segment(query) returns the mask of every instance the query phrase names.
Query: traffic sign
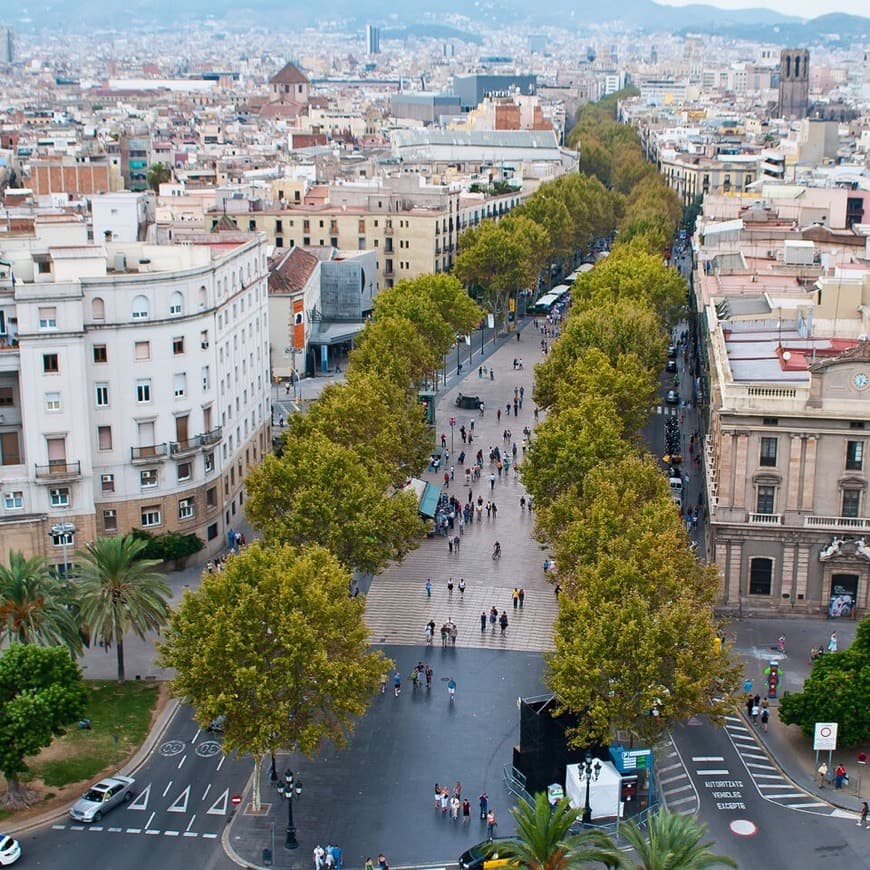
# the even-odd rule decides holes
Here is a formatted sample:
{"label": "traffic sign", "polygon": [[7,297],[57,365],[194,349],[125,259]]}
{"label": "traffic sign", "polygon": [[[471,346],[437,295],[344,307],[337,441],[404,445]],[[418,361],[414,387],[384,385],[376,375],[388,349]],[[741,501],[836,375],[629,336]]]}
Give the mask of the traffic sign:
{"label": "traffic sign", "polygon": [[832,723],[815,723],[814,739],[814,743],[813,747],[815,751],[822,750],[836,750],[837,746],[837,737],[838,723],[834,722]]}
{"label": "traffic sign", "polygon": [[231,796],[231,803],[236,806],[241,804],[242,800],[242,796],[239,794],[235,794]]}

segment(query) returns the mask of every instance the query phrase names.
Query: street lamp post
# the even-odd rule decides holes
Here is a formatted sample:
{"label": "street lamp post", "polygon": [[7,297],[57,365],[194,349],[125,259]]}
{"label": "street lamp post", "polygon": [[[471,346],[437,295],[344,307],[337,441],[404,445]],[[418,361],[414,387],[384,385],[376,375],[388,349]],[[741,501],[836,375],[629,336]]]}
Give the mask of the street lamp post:
{"label": "street lamp post", "polygon": [[449,422],[451,434],[451,455],[454,450],[454,430],[456,423],[456,417],[450,417]]}
{"label": "street lamp post", "polygon": [[590,787],[592,781],[597,781],[600,775],[602,764],[596,759],[594,765],[591,754],[587,752],[584,760],[580,765],[580,769],[581,777],[585,778],[586,783],[585,800],[585,805],[583,810],[582,821],[585,825],[592,821],[592,813],[590,799]]}
{"label": "street lamp post", "polygon": [[298,848],[298,841],[296,837],[296,830],[293,817],[293,802],[294,794],[299,797],[302,793],[302,784],[301,780],[294,780],[294,774],[289,768],[285,771],[283,782],[279,781],[277,785],[278,792],[282,799],[286,800],[288,807],[288,818],[285,843],[285,849],[291,850]]}

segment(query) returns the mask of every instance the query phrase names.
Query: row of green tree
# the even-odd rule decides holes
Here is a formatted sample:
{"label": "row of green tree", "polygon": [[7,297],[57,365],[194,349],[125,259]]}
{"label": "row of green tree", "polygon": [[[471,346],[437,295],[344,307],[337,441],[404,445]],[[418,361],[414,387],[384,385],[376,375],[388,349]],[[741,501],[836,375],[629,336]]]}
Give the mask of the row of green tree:
{"label": "row of green tree", "polygon": [[595,240],[611,236],[617,229],[623,242],[642,235],[648,249],[665,253],[681,218],[681,202],[654,167],[646,161],[637,132],[615,120],[615,109],[623,92],[597,104],[581,107],[568,140],[569,147],[581,149],[580,171],[543,184],[527,201],[499,221],[485,221],[465,231],[460,238],[460,247],[453,273],[467,286],[502,325],[506,321],[510,298],[522,290],[536,288],[543,273],[548,275],[552,266],[563,267],[571,263],[578,252],[588,252]]}
{"label": "row of green tree", "polygon": [[374,572],[416,547],[424,532],[414,494],[400,487],[427,464],[432,438],[417,398],[417,385],[438,368],[457,335],[469,332],[480,320],[481,312],[454,277],[431,275],[400,283],[378,295],[372,317],[350,358],[346,383],[329,385],[306,415],[292,416],[279,455],[269,456],[247,477],[247,514],[261,538],[228,561],[222,573],[204,577],[198,590],[187,593],[173,616],[160,652],[163,666],[174,669],[173,693],[191,702],[201,725],[225,716],[223,750],[252,755],[255,767],[254,806],[260,806],[259,771],[264,758],[284,748],[312,755],[326,739],[341,747],[392,665],[380,652],[369,649],[362,598],[349,595],[351,570]]}
{"label": "row of green tree", "polygon": [[686,287],[678,274],[663,264],[656,235],[635,235],[630,241],[617,243],[608,257],[575,283],[572,309],[548,358],[536,368],[535,402],[548,412],[522,465],[523,482],[538,504],[537,534],[553,548],[562,590],[555,630],[555,652],[548,658],[548,682],[563,709],[580,714],[571,738],[576,746],[610,742],[620,731],[651,745],[663,731],[693,714],[724,715],[738,674],[732,661],[716,651],[712,602],[717,582],[715,570],[697,561],[657,460],[645,451],[638,432],[652,413],[667,337],[666,324],[673,321],[683,301]]}

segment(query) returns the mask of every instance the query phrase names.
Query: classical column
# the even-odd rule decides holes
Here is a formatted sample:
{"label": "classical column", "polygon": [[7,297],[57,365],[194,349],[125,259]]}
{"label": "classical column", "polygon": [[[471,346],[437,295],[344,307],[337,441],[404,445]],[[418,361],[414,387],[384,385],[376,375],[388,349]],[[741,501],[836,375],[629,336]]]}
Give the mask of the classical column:
{"label": "classical column", "polygon": [[787,476],[786,510],[800,510],[801,488],[800,484],[801,474],[801,459],[803,448],[804,436],[793,433],[790,437],[790,443]]}
{"label": "classical column", "polygon": [[818,440],[817,436],[812,435],[807,436],[807,440],[804,465],[804,482],[801,488],[801,497],[799,503],[799,509],[815,512],[814,505],[814,486],[815,482]]}
{"label": "classical column", "polygon": [[742,432],[734,436],[736,441],[735,458],[733,477],[733,494],[732,505],[736,508],[745,508],[746,504],[745,498],[747,485],[747,466],[748,436]]}
{"label": "classical column", "polygon": [[736,442],[736,434],[732,432],[721,432],[719,436],[719,443],[720,449],[718,459],[718,489],[719,505],[724,508],[731,507],[733,491],[732,475],[734,466],[734,457]]}
{"label": "classical column", "polygon": [[795,584],[794,593],[796,603],[803,595],[803,608],[806,609],[806,600],[808,584],[809,560],[810,549],[809,545],[799,543],[796,548],[796,561]]}
{"label": "classical column", "polygon": [[743,591],[741,587],[742,555],[742,542],[738,541],[729,541],[728,566],[728,594],[729,602],[738,602],[738,608],[742,610]]}
{"label": "classical column", "polygon": [[[790,605],[794,605],[794,597],[795,593],[794,588],[795,544],[790,541],[783,541],[781,573],[781,597],[783,601],[788,600]],[[788,599],[782,597],[786,594],[790,595]]]}

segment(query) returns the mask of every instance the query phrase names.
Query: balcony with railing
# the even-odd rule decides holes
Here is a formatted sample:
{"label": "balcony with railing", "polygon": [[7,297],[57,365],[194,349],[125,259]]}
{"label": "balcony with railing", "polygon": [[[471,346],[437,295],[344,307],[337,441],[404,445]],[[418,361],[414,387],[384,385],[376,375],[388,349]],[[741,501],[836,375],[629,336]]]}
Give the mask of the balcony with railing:
{"label": "balcony with railing", "polygon": [[131,461],[135,463],[138,462],[147,462],[165,459],[169,453],[169,444],[165,442],[160,444],[135,447],[131,447]]}
{"label": "balcony with railing", "polygon": [[813,515],[804,517],[804,528],[835,531],[850,531],[861,532],[870,531],[870,518],[858,517],[830,516],[817,516]]}
{"label": "balcony with railing", "polygon": [[182,441],[169,442],[169,453],[173,456],[182,456],[197,451],[201,446],[201,440],[202,436],[196,436],[196,437]]}
{"label": "balcony with railing", "polygon": [[38,481],[49,481],[70,480],[81,476],[81,465],[80,461],[52,461],[45,465],[35,464],[35,476]]}
{"label": "balcony with railing", "polygon": [[222,435],[222,427],[219,426],[199,436],[199,446],[206,447],[220,442]]}
{"label": "balcony with railing", "polygon": [[758,525],[777,526],[783,524],[783,514],[774,514],[751,512],[748,515],[748,523],[751,525]]}

